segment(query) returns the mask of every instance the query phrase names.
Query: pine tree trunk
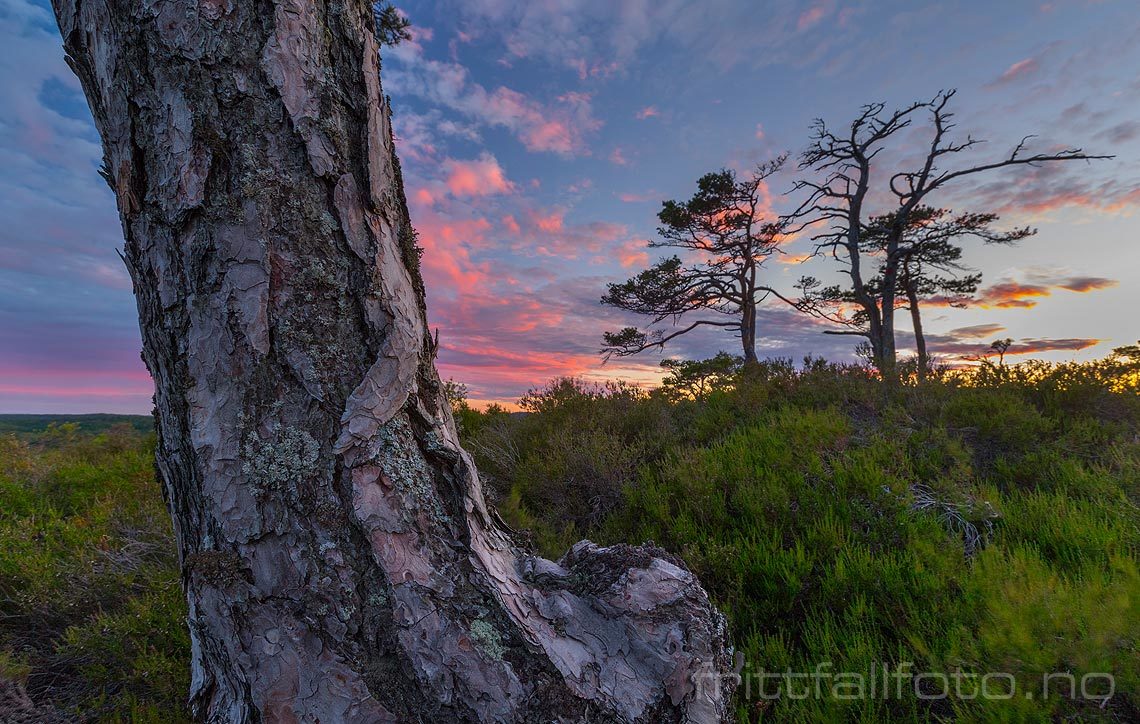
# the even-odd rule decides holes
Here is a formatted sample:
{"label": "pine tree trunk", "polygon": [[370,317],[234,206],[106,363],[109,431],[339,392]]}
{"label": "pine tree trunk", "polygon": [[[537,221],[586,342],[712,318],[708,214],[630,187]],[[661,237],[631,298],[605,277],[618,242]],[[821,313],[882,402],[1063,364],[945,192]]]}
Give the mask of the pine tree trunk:
{"label": "pine tree trunk", "polygon": [[896,269],[892,264],[888,263],[884,272],[883,289],[880,307],[881,326],[879,332],[879,345],[881,361],[879,371],[888,387],[895,385],[898,381],[897,358],[895,335],[895,315],[896,307],[895,303]]}
{"label": "pine tree trunk", "polygon": [[754,365],[758,363],[756,351],[756,326],[757,316],[755,304],[750,305],[745,305],[742,310],[741,335],[744,361],[746,365]]}
{"label": "pine tree trunk", "polygon": [[917,352],[917,378],[920,383],[925,381],[929,367],[929,360],[917,293],[908,282],[907,291],[908,304],[910,311]]}
{"label": "pine tree trunk", "polygon": [[652,547],[576,545],[558,565],[518,551],[486,506],[471,459],[461,448],[435,372],[415,246],[381,89],[371,7],[361,0],[238,2],[230,0],[53,0],[70,63],[81,80],[105,145],[105,175],[116,192],[143,336],[144,358],[156,384],[157,465],[174,522],[189,605],[193,656],[192,708],[198,719],[214,722],[545,721],[549,720],[715,721],[726,716],[728,687],[714,687],[728,667],[724,620],[684,565]]}
{"label": "pine tree trunk", "polygon": [[878,307],[872,307],[873,313],[868,313],[867,343],[870,347],[872,365],[879,372],[882,379],[887,380],[887,365],[885,358],[882,332],[883,328],[878,318]]}

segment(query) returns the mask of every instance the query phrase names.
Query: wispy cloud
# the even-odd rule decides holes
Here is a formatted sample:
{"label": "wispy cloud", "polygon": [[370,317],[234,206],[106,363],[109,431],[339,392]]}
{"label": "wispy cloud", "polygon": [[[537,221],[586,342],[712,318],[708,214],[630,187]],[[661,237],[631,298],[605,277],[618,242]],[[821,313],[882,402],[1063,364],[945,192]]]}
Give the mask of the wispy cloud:
{"label": "wispy cloud", "polygon": [[569,65],[577,70],[579,80],[585,80],[589,78],[606,78],[619,71],[620,67],[619,63],[615,61],[608,62],[596,61],[591,62],[585,59],[580,58],[570,60]]}
{"label": "wispy cloud", "polygon": [[802,32],[818,24],[824,17],[827,11],[825,7],[821,5],[817,5],[809,8],[800,14],[797,20],[796,27],[798,31]]}
{"label": "wispy cloud", "polygon": [[[974,203],[984,202],[997,212],[1007,215],[1016,215],[1028,219],[1068,208],[1083,209],[1100,213],[1129,214],[1140,208],[1140,179],[1130,164],[1100,160],[1093,162],[1073,162],[1048,164],[1028,169],[1019,169],[996,175],[969,189],[962,197]],[[1116,149],[1092,149],[1093,152],[1111,151]]]}
{"label": "wispy cloud", "polygon": [[1100,290],[1114,287],[1118,285],[1118,281],[1116,280],[1098,277],[1071,277],[1066,279],[1060,280],[1054,282],[1057,287],[1071,291],[1078,292],[1086,292]]}
{"label": "wispy cloud", "polygon": [[660,194],[655,191],[642,192],[644,193],[624,192],[617,193],[618,199],[624,203],[640,203],[659,200]]}
{"label": "wispy cloud", "polygon": [[468,70],[460,64],[426,58],[420,45],[396,46],[389,55],[399,63],[396,67],[387,66],[385,78],[386,90],[421,98],[457,112],[483,125],[509,129],[529,151],[550,152],[566,156],[589,154],[586,136],[601,128],[602,122],[593,116],[590,95],[579,92],[567,92],[557,96],[552,103],[543,103],[503,85],[491,90],[471,80]]}
{"label": "wispy cloud", "polygon": [[847,11],[831,36],[808,49],[796,34],[820,24],[834,4],[830,0],[807,7],[797,0],[773,0],[758,14],[752,4],[722,0],[695,3],[673,0],[654,2],[613,2],[609,0],[580,0],[571,9],[563,4],[514,0],[451,0],[450,10],[459,16],[465,29],[475,28],[480,36],[497,38],[512,59],[540,59],[572,70],[581,78],[610,75],[634,62],[639,52],[662,39],[682,49],[689,63],[711,63],[725,69],[741,65],[756,67],[775,64],[813,62],[850,42]]}
{"label": "wispy cloud", "polygon": [[[991,346],[990,341],[974,341],[968,338],[956,337],[952,332],[944,335],[927,335],[928,348],[931,353],[949,362],[958,362],[996,356],[997,352]],[[1093,338],[1023,338],[1013,342],[1004,354],[1008,356],[1036,354],[1048,352],[1077,352],[1096,346],[1101,340]]]}
{"label": "wispy cloud", "polygon": [[[993,356],[997,353],[990,344],[1007,332],[1006,327],[995,323],[988,323],[956,328],[939,334],[927,334],[926,341],[930,352],[945,361],[953,363]],[[1101,340],[1093,338],[1068,338],[1026,337],[1014,341],[1004,353],[1008,356],[1035,354],[1044,352],[1081,351],[1097,345]],[[911,335],[904,335],[912,341]]]}
{"label": "wispy cloud", "polygon": [[808,253],[796,254],[784,253],[776,256],[775,259],[778,263],[790,265],[796,265],[801,264],[813,258],[813,255]]}
{"label": "wispy cloud", "polygon": [[992,338],[1007,329],[1002,324],[988,323],[957,328],[953,329],[946,333],[947,337],[954,340],[971,339]]}
{"label": "wispy cloud", "polygon": [[1123,144],[1134,140],[1140,137],[1140,120],[1131,119],[1116,124],[1096,134],[1096,138],[1101,139],[1113,144]]}
{"label": "wispy cloud", "polygon": [[[1027,309],[1035,307],[1042,299],[1051,296],[1055,290],[1065,290],[1073,292],[1083,293],[1106,289],[1117,286],[1118,282],[1108,278],[1084,276],[1057,276],[1030,273],[1025,281],[1006,279],[982,288],[967,305],[995,309]],[[928,304],[934,306],[947,306],[960,304],[962,300],[956,297],[935,296],[928,300]]]}
{"label": "wispy cloud", "polygon": [[1089,338],[1024,338],[1017,341],[1006,351],[1006,355],[1018,355],[1037,354],[1042,352],[1063,351],[1081,351],[1097,345],[1101,340]]}
{"label": "wispy cloud", "polygon": [[995,87],[1011,83],[1033,75],[1040,69],[1040,62],[1035,58],[1026,58],[1012,64],[999,76],[995,80],[991,82],[990,86]]}

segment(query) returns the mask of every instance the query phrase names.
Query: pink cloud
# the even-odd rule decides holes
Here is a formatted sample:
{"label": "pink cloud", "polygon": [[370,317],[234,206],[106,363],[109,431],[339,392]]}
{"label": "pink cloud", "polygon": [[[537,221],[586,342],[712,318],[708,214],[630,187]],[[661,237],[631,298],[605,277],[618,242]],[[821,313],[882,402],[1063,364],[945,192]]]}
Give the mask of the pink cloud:
{"label": "pink cloud", "polygon": [[821,6],[814,6],[802,13],[799,17],[797,23],[797,30],[801,32],[819,23],[826,14],[826,9]]}
{"label": "pink cloud", "polygon": [[445,298],[452,298],[489,287],[490,278],[490,264],[476,260],[472,256],[472,250],[488,248],[486,236],[493,226],[487,219],[480,217],[463,219],[449,218],[431,208],[417,208],[414,213],[418,234],[418,243],[424,250],[422,258],[422,268],[430,299],[434,300],[437,294]]}
{"label": "pink cloud", "polygon": [[1112,213],[1130,210],[1140,204],[1140,188],[1124,194],[1107,204],[1104,208]]}
{"label": "pink cloud", "polygon": [[1055,165],[1040,167],[1014,177],[1001,177],[976,187],[972,192],[975,197],[986,199],[1002,199],[1003,203],[995,210],[1002,213],[1043,214],[1068,207],[1125,215],[1133,213],[1140,204],[1140,189],[1132,180],[1122,176],[1097,178]]}
{"label": "pink cloud", "polygon": [[588,178],[583,178],[566,186],[565,189],[568,193],[575,194],[586,192],[593,188],[594,184],[593,179],[586,177]]}
{"label": "pink cloud", "polygon": [[660,114],[658,110],[655,106],[651,105],[643,108],[635,113],[635,117],[639,120],[644,120],[653,117],[659,116]]}
{"label": "pink cloud", "polygon": [[619,147],[615,147],[609,156],[609,161],[617,165],[624,166],[629,165],[629,160],[624,155],[623,150]]}
{"label": "pink cloud", "polygon": [[580,80],[585,80],[589,78],[608,78],[619,70],[620,66],[616,61],[608,62],[597,61],[590,63],[581,58],[568,61],[568,65],[576,70]]}
{"label": "pink cloud", "polygon": [[564,209],[528,208],[520,218],[513,215],[503,223],[515,238],[506,241],[515,252],[531,256],[554,257],[566,259],[578,259],[590,254],[612,254],[614,245],[629,239],[629,229],[625,225],[603,221],[594,221],[580,224],[566,222]]}
{"label": "pink cloud", "polygon": [[655,200],[658,196],[657,192],[650,191],[645,193],[633,193],[627,192],[619,193],[618,196],[619,200],[625,203],[640,203]]}
{"label": "pink cloud", "polygon": [[545,108],[520,93],[501,86],[488,97],[485,108],[490,118],[502,125],[516,128],[521,141],[528,150],[553,152],[563,155],[587,152],[581,137],[581,132],[595,130],[602,124],[591,116],[589,95],[577,93],[569,93],[559,97],[559,107]]}
{"label": "pink cloud", "polygon": [[546,214],[537,213],[531,216],[535,224],[540,231],[548,233],[556,233],[562,231],[563,227],[563,212],[559,211],[553,211]]}
{"label": "pink cloud", "polygon": [[645,240],[637,240],[625,245],[618,250],[618,260],[622,267],[627,268],[634,266],[640,266],[648,264],[650,257],[648,253],[645,249],[646,244]]}
{"label": "pink cloud", "polygon": [[572,133],[570,127],[564,122],[557,120],[550,120],[528,130],[524,135],[522,140],[529,150],[548,151],[554,151],[560,153],[570,153],[573,147]]}
{"label": "pink cloud", "polygon": [[989,85],[996,86],[1012,82],[1031,74],[1037,71],[1040,67],[1038,61],[1034,58],[1026,58],[1011,65],[994,81]]}
{"label": "pink cloud", "polygon": [[776,261],[780,263],[789,265],[800,264],[812,258],[812,254],[805,253],[803,254],[781,254],[776,257]]}
{"label": "pink cloud", "polygon": [[[1009,278],[979,290],[972,300],[966,300],[968,305],[984,308],[1005,309],[1026,309],[1036,307],[1042,298],[1051,296],[1054,291],[1060,289],[1078,293],[1084,293],[1111,288],[1119,285],[1116,280],[1099,277],[1076,276],[1064,277],[1029,274],[1030,282],[1021,282]],[[935,296],[928,300],[928,304],[939,306],[960,305],[964,300],[949,297]]]}
{"label": "pink cloud", "polygon": [[1025,284],[1014,281],[1008,281],[993,285],[983,290],[979,297],[980,305],[984,307],[1009,308],[1024,308],[1036,306],[1038,298],[1049,296],[1051,291],[1045,285]]}
{"label": "pink cloud", "polygon": [[486,196],[496,194],[511,193],[515,187],[506,177],[502,168],[495,157],[485,152],[477,159],[469,161],[459,161],[448,158],[444,163],[444,171],[446,175],[446,186],[452,195],[458,197]]}

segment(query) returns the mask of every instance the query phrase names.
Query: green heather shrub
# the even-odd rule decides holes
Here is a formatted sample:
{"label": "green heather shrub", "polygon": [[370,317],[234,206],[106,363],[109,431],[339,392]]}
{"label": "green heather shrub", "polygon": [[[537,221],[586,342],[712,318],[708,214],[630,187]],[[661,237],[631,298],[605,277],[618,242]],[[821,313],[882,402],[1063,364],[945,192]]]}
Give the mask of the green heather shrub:
{"label": "green heather shrub", "polygon": [[[887,390],[864,368],[809,359],[799,366],[780,359],[738,369],[730,358],[711,365],[673,365],[674,387],[648,393],[627,385],[560,379],[523,397],[521,413],[470,408],[458,384],[447,389],[465,444],[475,456],[489,497],[542,554],[556,558],[582,536],[603,543],[652,541],[682,556],[729,618],[731,635],[745,662],[735,708],[741,722],[954,721],[981,722],[1140,721],[1140,410],[1135,356],[1118,355],[1106,361],[1081,364],[984,365]],[[0,438],[0,676],[25,682],[29,693],[77,719],[147,723],[185,720],[189,649],[169,522],[153,477],[150,441],[120,428],[93,436],[65,425],[29,439]],[[940,698],[938,679],[891,678],[884,696],[882,668],[947,675],[968,696]],[[763,675],[820,672],[821,696],[792,697],[784,682]],[[982,674],[1002,674],[990,691],[1001,694],[1012,679],[1016,695],[1007,699],[972,697]],[[862,675],[863,696],[844,699],[831,693],[853,693],[853,674]],[[1105,702],[1103,674],[1113,675],[1114,695]],[[800,695],[815,683],[797,679]]]}
{"label": "green heather shrub", "polygon": [[185,621],[186,606],[179,584],[170,521],[154,476],[153,439],[125,426],[94,435],[83,434],[75,427],[58,426],[24,440],[9,434],[0,439],[0,676],[22,681],[34,701],[49,702],[66,718],[100,721],[166,722],[189,720],[184,706],[189,685],[189,639]]}

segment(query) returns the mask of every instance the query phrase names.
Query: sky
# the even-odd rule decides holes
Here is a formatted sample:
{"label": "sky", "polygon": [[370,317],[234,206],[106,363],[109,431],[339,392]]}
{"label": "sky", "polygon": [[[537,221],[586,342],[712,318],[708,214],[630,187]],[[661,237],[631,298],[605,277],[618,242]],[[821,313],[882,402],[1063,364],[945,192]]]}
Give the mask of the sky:
{"label": "sky", "polygon": [[[1035,152],[1075,146],[1116,159],[1000,172],[949,188],[930,202],[958,210],[997,212],[1003,226],[1032,225],[1039,233],[1014,248],[967,245],[965,261],[985,274],[978,302],[967,309],[931,308],[924,319],[932,352],[948,360],[976,353],[1000,336],[1015,339],[1014,353],[1055,360],[1092,358],[1140,338],[1134,316],[1140,302],[1140,23],[1135,1],[773,0],[758,2],[653,0],[408,0],[398,5],[413,24],[413,40],[382,52],[382,82],[394,105],[393,121],[414,223],[420,233],[431,326],[440,330],[439,373],[466,384],[473,401],[507,401],[560,375],[651,383],[660,378],[660,352],[601,363],[601,334],[639,321],[598,304],[608,282],[622,281],[659,258],[660,250],[648,248],[662,200],[688,198],[701,174],[725,168],[744,173],[777,154],[802,152],[815,117],[841,128],[869,101],[895,108],[955,87],[956,132],[988,140],[964,164],[1002,157],[1027,133]],[[47,2],[0,1],[0,412],[150,412],[152,384],[139,356],[140,339],[129,279],[117,254],[123,240],[111,192],[97,173],[102,151],[78,83],[67,67]],[[758,315],[760,357],[853,359],[853,338],[822,335],[827,326],[770,303]],[[803,274],[837,280],[834,260],[809,257],[810,239],[799,234],[764,271],[766,283],[788,293]],[[693,359],[740,347],[729,331],[709,329],[677,339],[663,354]],[[801,200],[790,191],[798,170],[792,165],[766,185],[770,213],[787,212]],[[884,159],[883,165],[914,163],[927,129],[916,123]]]}

